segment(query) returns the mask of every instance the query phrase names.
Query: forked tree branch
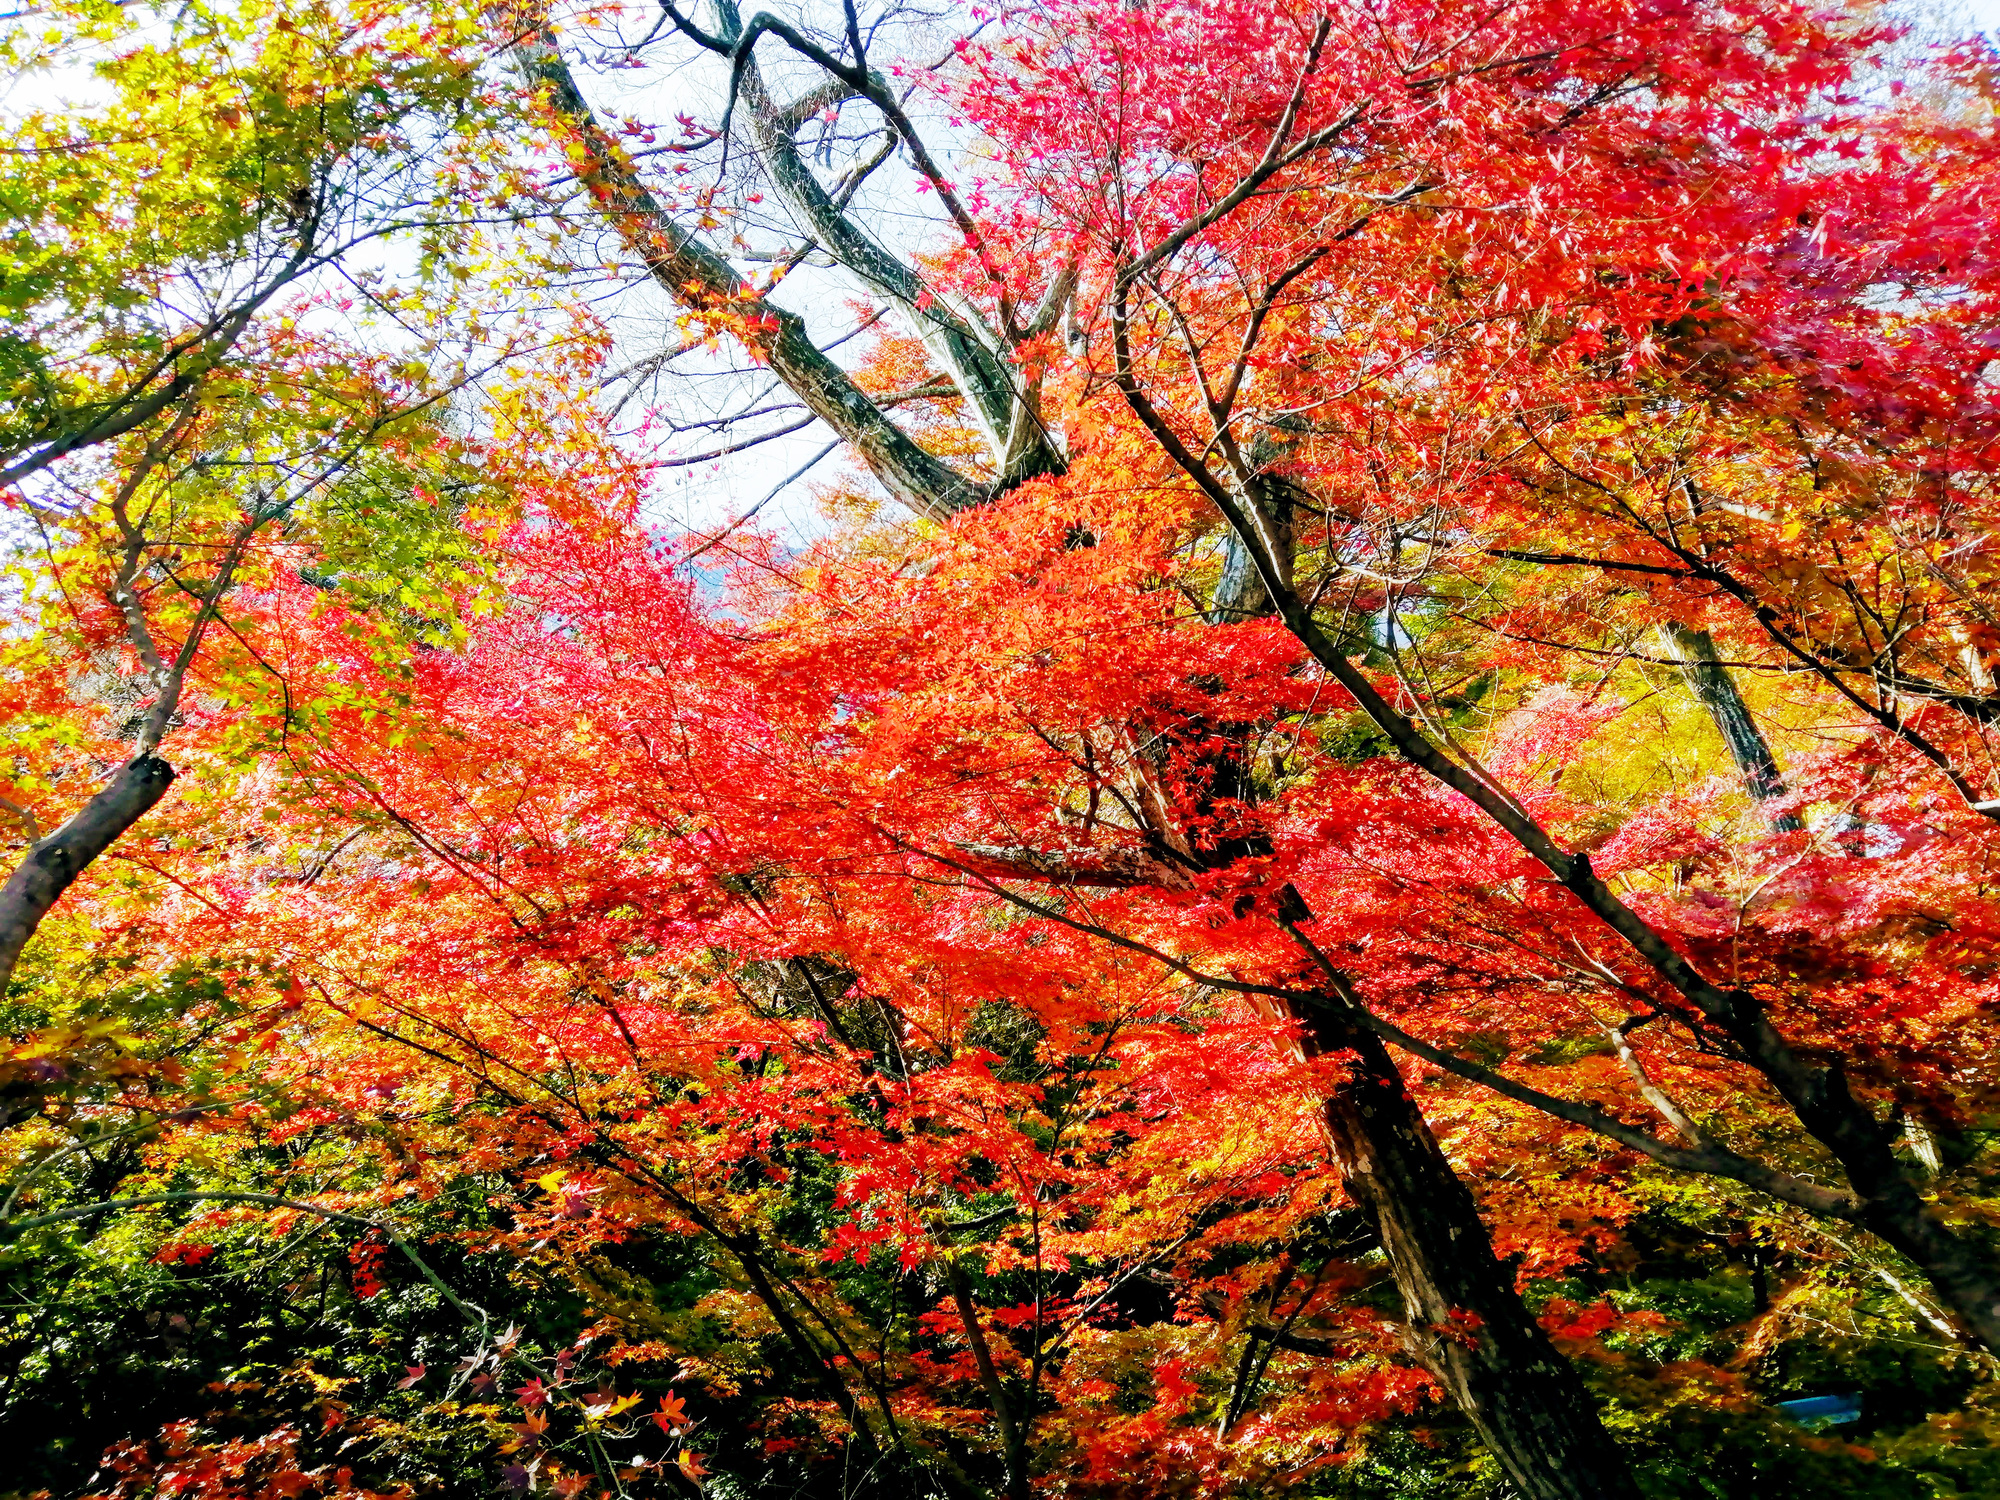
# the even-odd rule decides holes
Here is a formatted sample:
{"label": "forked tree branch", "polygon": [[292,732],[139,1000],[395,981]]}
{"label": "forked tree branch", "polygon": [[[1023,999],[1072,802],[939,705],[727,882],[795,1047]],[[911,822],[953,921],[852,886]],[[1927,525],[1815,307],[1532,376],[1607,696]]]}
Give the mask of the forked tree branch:
{"label": "forked tree branch", "polygon": [[855,448],[870,471],[896,499],[918,513],[942,519],[985,500],[984,488],[922,448],[892,423],[876,403],[808,337],[802,317],[771,302],[740,277],[723,257],[682,226],[641,180],[626,153],[602,126],[581,94],[537,0],[509,44],[513,59],[527,81],[541,89],[550,119],[579,155],[578,178],[629,248],[676,302],[739,340],[795,392],[809,410]]}

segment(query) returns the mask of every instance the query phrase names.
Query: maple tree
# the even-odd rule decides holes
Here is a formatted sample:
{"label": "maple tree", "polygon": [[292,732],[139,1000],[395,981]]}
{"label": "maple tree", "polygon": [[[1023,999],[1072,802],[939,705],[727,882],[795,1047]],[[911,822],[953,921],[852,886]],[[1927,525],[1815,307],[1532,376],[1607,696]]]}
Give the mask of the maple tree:
{"label": "maple tree", "polygon": [[[1985,501],[1993,464],[1990,54],[1972,45],[1926,59],[1919,89],[1872,74],[1894,34],[1872,18],[1760,3],[1621,7],[1037,6],[944,45],[921,17],[663,11],[637,38],[525,9],[477,18],[520,86],[484,123],[514,206],[576,244],[553,278],[602,276],[602,230],[678,310],[679,343],[621,368],[592,334],[509,386],[492,432],[448,421],[398,367],[286,328],[298,370],[255,408],[119,374],[33,441],[141,410],[23,576],[42,619],[9,663],[15,718],[39,726],[10,792],[31,838],[74,802],[78,762],[145,769],[171,725],[202,786],[34,846],[90,849],[17,920],[15,1112],[14,1234],[136,1237],[178,1286],[229,1231],[295,1269],[301,1216],[361,1233],[344,1274],[357,1329],[387,1277],[408,1277],[405,1359],[374,1357],[371,1476],[331,1458],[330,1376],[289,1370],[260,1416],[174,1417],[108,1456],[104,1492],[331,1493],[420,1484],[424,1423],[489,1432],[512,1489],[723,1489],[724,1478],[959,1493],[1341,1492],[1441,1398],[1485,1449],[1470,1481],[1526,1496],[1749,1492],[1774,1474],[1729,1446],[1750,1431],[1800,1486],[1904,1483],[1876,1453],[1767,1426],[1730,1365],[1782,1345],[1768,1280],[1806,1299],[1844,1264],[1935,1350],[1920,1384],[1983,1412],[1997,1312],[1983,1035],[1993,998]],[[645,479],[814,424],[858,459],[830,535],[791,549],[748,524],[674,543],[645,524]],[[1753,1286],[1751,1321],[1688,1361],[1669,1354],[1699,1314],[1607,1282],[1667,1225],[1715,1234]],[[584,65],[711,66],[716,123],[602,123]],[[340,457],[305,517],[208,477],[225,444]],[[864,291],[865,354],[845,365],[784,294],[824,264]],[[149,673],[136,716],[86,673],[122,634]],[[1901,1460],[1983,1443],[1969,1417],[1914,1421]],[[738,408],[690,416],[681,389],[732,381],[730,348],[756,361]],[[931,208],[936,237],[904,255],[911,205]]]}
{"label": "maple tree", "polygon": [[[14,526],[35,565],[21,575],[30,609],[49,603],[96,645],[122,634],[150,701],[131,726],[125,762],[87,807],[43,840],[34,795],[62,771],[18,760],[5,806],[36,846],[0,893],[0,981],[67,882],[160,800],[174,773],[159,753],[189,673],[234,590],[254,585],[255,556],[276,532],[338,569],[369,544],[416,608],[426,567],[468,550],[423,514],[451,497],[462,510],[468,481],[450,468],[457,439],[435,409],[527,348],[549,347],[509,309],[525,283],[502,276],[484,300],[456,293],[467,266],[492,248],[481,235],[500,167],[478,125],[494,112],[466,45],[477,16],[440,12],[416,25],[392,9],[184,9],[164,24],[87,5],[42,11],[6,43],[17,77],[87,73],[104,96],[84,109],[27,109],[9,120],[6,373],[11,427],[0,441]],[[77,749],[62,706],[27,693],[14,706],[24,754],[46,741]],[[388,249],[415,255],[421,268],[402,288],[366,255]],[[351,313],[357,301],[378,316],[330,333],[326,315]],[[441,459],[429,498],[409,470]]]}
{"label": "maple tree", "polygon": [[[1732,571],[1750,573],[1758,567],[1756,547],[1733,545],[1734,535],[1695,518],[1720,510],[1734,519],[1746,506],[1721,500],[1735,458],[1727,447],[1714,460],[1704,452],[1699,482],[1689,448],[1667,441],[1649,458],[1618,471],[1619,484],[1607,484],[1581,462],[1555,454],[1546,469],[1535,462],[1549,450],[1538,424],[1560,425],[1574,412],[1593,441],[1606,426],[1606,410],[1619,400],[1731,407],[1762,401],[1793,427],[1792,446],[1805,448],[1804,463],[1839,467],[1845,453],[1888,448],[1891,465],[1877,459],[1873,486],[1887,487],[1878,520],[1854,501],[1835,502],[1853,521],[1845,541],[1879,570],[1883,559],[1942,546],[1982,490],[1978,472],[1991,460],[1990,407],[1982,393],[1991,315],[1979,289],[1985,260],[1976,232],[1969,243],[1945,249],[1919,218],[1932,261],[1870,240],[1865,255],[1827,247],[1822,264],[1785,274],[1810,243],[1799,233],[1799,218],[1826,222],[1859,216],[1845,210],[1844,183],[1805,170],[1822,154],[1862,156],[1872,144],[1839,115],[1816,122],[1818,132],[1786,151],[1767,144],[1761,130],[1741,124],[1725,147],[1684,146],[1686,177],[1663,160],[1663,127],[1682,109],[1743,119],[1748,101],[1728,96],[1744,82],[1793,94],[1814,86],[1831,91],[1830,105],[1858,102],[1840,94],[1846,69],[1770,80],[1746,69],[1747,79],[1717,68],[1707,88],[1674,76],[1672,95],[1635,122],[1626,111],[1556,110],[1541,91],[1530,102],[1489,81],[1515,71],[1510,59],[1542,56],[1531,32],[1483,39],[1471,58],[1480,86],[1460,88],[1456,55],[1434,62],[1420,46],[1411,53],[1425,61],[1395,82],[1416,98],[1404,120],[1374,105],[1326,102],[1333,123],[1314,131],[1308,104],[1310,75],[1332,23],[1323,21],[1307,47],[1301,81],[1268,145],[1254,163],[1237,169],[1237,194],[1273,181],[1288,162],[1331,149],[1350,135],[1378,131],[1388,138],[1377,152],[1362,152],[1332,209],[1283,237],[1270,254],[1270,228],[1238,254],[1228,243],[1223,209],[1231,195],[1216,192],[1217,206],[1179,224],[1149,225],[1138,215],[1098,230],[1108,242],[1107,303],[1113,343],[1111,376],[1149,436],[1224,513],[1286,627],[1340,686],[1346,688],[1396,751],[1484,812],[1518,847],[1624,943],[1656,984],[1664,982],[1682,1009],[1681,1020],[1739,1054],[1796,1112],[1804,1129],[1842,1163],[1853,1191],[1820,1197],[1821,1190],[1724,1151],[1702,1158],[1711,1145],[1668,1109],[1665,1116],[1695,1147],[1695,1155],[1668,1157],[1693,1169],[1721,1171],[1792,1198],[1811,1211],[1852,1217],[1883,1234],[1924,1268],[1968,1326],[1982,1328],[1997,1302],[1984,1255],[1962,1242],[1922,1203],[1871,1113],[1850,1094],[1843,1070],[1853,1064],[1814,1063],[1785,1038],[1774,1023],[1771,1000],[1746,986],[1741,962],[1722,982],[1708,976],[1593,870],[1588,851],[1567,849],[1501,780],[1425,737],[1415,721],[1382,696],[1340,642],[1314,619],[1294,573],[1296,538],[1286,533],[1290,496],[1273,502],[1256,494],[1258,471],[1235,432],[1236,405],[1251,357],[1275,352],[1260,342],[1285,290],[1338,297],[1338,286],[1326,285],[1336,246],[1379,234],[1375,220],[1432,192],[1463,199],[1436,220],[1448,225],[1458,212],[1478,214],[1490,189],[1476,179],[1461,186],[1419,131],[1461,128],[1456,116],[1466,109],[1523,112],[1531,166],[1548,171],[1525,185],[1541,213],[1484,238],[1447,227],[1441,245],[1424,236],[1420,253],[1454,258],[1474,284],[1489,279],[1496,285],[1475,334],[1462,333],[1456,308],[1435,322],[1419,318],[1416,331],[1427,343],[1415,387],[1429,397],[1439,367],[1464,357],[1476,382],[1497,352],[1511,370],[1553,366],[1562,375],[1572,359],[1602,361],[1607,332],[1623,333],[1631,340],[1614,381],[1593,388],[1567,381],[1560,393],[1543,400],[1524,380],[1510,381],[1503,403],[1507,447],[1526,446],[1534,456],[1524,462],[1493,462],[1497,443],[1476,429],[1466,430],[1464,408],[1449,413],[1455,431],[1434,436],[1407,426],[1390,439],[1396,472],[1436,472],[1447,444],[1467,455],[1454,482],[1477,495],[1483,460],[1496,481],[1562,497],[1557,506],[1594,519],[1602,509],[1682,564],[1666,575],[1710,585],[1713,593],[1747,607],[1763,627],[1792,656],[1814,666],[1848,700],[1943,771],[1973,813],[1988,811],[1951,758],[1893,707],[1884,707],[1912,686],[1924,688],[1904,664],[1935,633],[1968,639],[1945,603],[1865,596],[1851,574],[1844,584],[1858,626],[1854,646],[1815,643],[1838,633],[1787,598],[1780,607]],[[1193,322],[1182,301],[1209,302],[1206,272],[1188,268],[1192,284],[1184,300],[1168,253],[1198,247],[1206,257],[1227,256],[1237,284],[1267,289],[1228,310],[1240,331],[1231,368],[1211,375],[1203,356],[1208,337],[1228,352],[1231,343],[1212,334],[1190,344],[1189,375],[1175,382],[1189,401],[1198,393],[1210,435],[1205,451],[1218,455],[1217,468],[1196,456],[1142,374],[1146,357],[1133,351],[1133,303],[1143,288],[1162,308],[1159,325]],[[1810,359],[1821,368],[1834,349],[1846,369],[1866,368],[1863,351],[1894,358],[1902,339],[1920,342],[1939,358],[1911,384],[1936,387],[1937,452],[1898,452],[1899,423],[1924,431],[1914,398],[1900,395],[1885,422],[1881,402],[1853,410],[1802,381],[1804,392],[1783,390],[1784,380],[1747,378],[1744,396],[1731,389],[1731,374],[1711,372],[1737,329],[1747,347],[1741,361],[1756,367],[1759,337],[1776,346],[1768,359],[1780,371]],[[1300,454],[1280,472],[1342,533],[1322,543],[1336,557],[1373,520],[1390,525],[1412,515],[1420,526],[1445,532],[1448,547],[1457,539],[1464,511],[1446,509],[1426,494],[1419,510],[1393,485],[1386,499],[1376,453],[1367,454],[1375,471],[1360,483],[1313,484],[1312,459]],[[1647,186],[1697,206],[1673,219],[1674,242],[1618,246],[1628,259],[1609,262],[1588,240],[1583,214],[1609,215],[1594,196],[1598,183],[1626,201],[1648,166],[1657,175]],[[1609,48],[1602,74],[1579,70],[1578,88],[1615,98],[1647,79],[1660,88],[1671,65],[1664,43]],[[1332,417],[1340,435],[1376,431],[1405,414],[1410,398],[1393,379],[1368,381],[1362,399]],[[1629,376],[1641,374],[1659,325],[1688,324],[1691,370],[1673,370],[1658,385]],[[1317,367],[1325,361],[1343,393],[1369,375],[1365,361],[1409,358],[1369,333],[1355,367],[1328,358],[1322,345],[1284,362]],[[1800,574],[1826,571],[1790,552],[1767,562],[1780,581],[1765,586],[1771,594],[1797,596]],[[1337,324],[1381,315],[1373,249],[1354,253],[1366,261],[1371,301],[1347,315],[1333,307],[1314,307]],[[1968,469],[1975,477],[1925,537],[1924,502]],[[1814,207],[1803,215],[1784,199],[1787,157],[1798,157],[1801,188],[1810,180]],[[1891,323],[1870,303],[1891,285],[1915,305]],[[1962,169],[1973,185],[1983,173],[1986,146],[1977,136],[1966,142]],[[1666,492],[1649,512],[1624,492],[1636,468],[1654,493]],[[1816,518],[1789,519],[1751,506],[1752,516],[1794,536]],[[1311,407],[1317,384],[1292,384],[1278,399],[1294,409]],[[1796,464],[1759,467],[1760,481],[1800,483]],[[1792,282],[1780,315],[1760,305],[1772,282]],[[1877,702],[1855,692],[1846,675],[1868,671],[1877,683]],[[1637,426],[1648,440],[1654,423],[1612,421],[1611,444]],[[1399,171],[1419,181],[1390,193],[1380,173]],[[1555,328],[1537,327],[1539,348],[1515,334],[1555,313]],[[1426,96],[1448,87],[1457,95],[1452,111],[1437,109]],[[1757,230],[1775,224],[1779,242],[1760,256]],[[1544,270],[1545,249],[1552,241],[1569,253]],[[1977,669],[1977,645],[1962,646],[1963,672]],[[1518,194],[1524,186],[1519,169],[1504,177],[1503,190]],[[1825,430],[1801,437],[1801,416],[1819,420]],[[1931,336],[1948,308],[1954,336]],[[1954,708],[1976,721],[1978,704],[1954,699]],[[1841,586],[1823,576],[1814,578],[1826,594],[1841,596]],[[1630,566],[1619,555],[1599,559],[1611,572]],[[1505,125],[1487,126],[1483,140],[1505,139]],[[1729,172],[1745,173],[1740,195],[1729,190]],[[1658,1002],[1649,1000],[1633,1022],[1651,1020]],[[1074,160],[1064,161],[1058,181],[1075,180]],[[1895,643],[1867,645],[1870,626]],[[1336,990],[1348,983],[1331,965],[1324,967]],[[1118,196],[1093,183],[1092,203]],[[1822,39],[1821,54],[1838,59],[1832,36]],[[1617,980],[1635,998],[1647,992],[1629,980]],[[1657,265],[1676,268],[1671,279],[1648,273]],[[1890,615],[1909,616],[1909,629],[1887,623]],[[1750,288],[1741,299],[1730,296],[1739,279]],[[1831,297],[1823,289],[1829,281],[1846,281]],[[1635,51],[1650,71],[1633,73]],[[1887,148],[1892,171],[1901,140]],[[1204,150],[1194,174],[1210,171]],[[1825,541],[1840,558],[1840,536]],[[1256,412],[1246,415],[1254,445]],[[1765,36],[1782,23],[1765,17]],[[1584,274],[1600,286],[1576,288]],[[1899,474],[1924,475],[1913,487]],[[1156,326],[1156,337],[1171,336],[1169,326]]]}

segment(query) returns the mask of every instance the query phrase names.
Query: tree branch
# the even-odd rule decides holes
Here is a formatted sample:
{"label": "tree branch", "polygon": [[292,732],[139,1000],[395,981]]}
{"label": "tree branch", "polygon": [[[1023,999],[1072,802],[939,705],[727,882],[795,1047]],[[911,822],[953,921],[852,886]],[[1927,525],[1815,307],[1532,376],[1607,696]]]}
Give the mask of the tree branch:
{"label": "tree branch", "polygon": [[811,341],[798,314],[774,305],[739,277],[724,259],[678,223],[640,179],[619,145],[602,127],[580,92],[538,5],[509,49],[525,79],[542,89],[551,119],[582,157],[577,176],[629,248],[675,301],[729,332],[769,365],[811,412],[856,449],[871,472],[896,499],[919,514],[941,519],[985,500],[983,488],[916,444]]}

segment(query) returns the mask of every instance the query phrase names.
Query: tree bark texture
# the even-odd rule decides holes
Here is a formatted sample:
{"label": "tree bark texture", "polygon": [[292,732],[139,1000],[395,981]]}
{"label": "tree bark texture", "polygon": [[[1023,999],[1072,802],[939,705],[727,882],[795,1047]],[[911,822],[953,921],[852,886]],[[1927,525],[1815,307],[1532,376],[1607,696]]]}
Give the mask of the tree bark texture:
{"label": "tree bark texture", "polygon": [[[863,231],[821,185],[802,156],[793,133],[798,120],[770,97],[754,54],[746,54],[740,84],[760,158],[781,198],[826,252],[899,310],[962,394],[996,464],[1008,483],[1063,471],[1066,463],[1034,411],[1025,377],[1012,373],[992,342],[984,339],[946,300],[933,295],[916,272]],[[723,0],[716,7],[724,39],[738,42],[743,28],[736,5]]]}
{"label": "tree bark texture", "polygon": [[[1670,621],[1660,626],[1660,637],[1668,655],[1677,662],[1685,684],[1707,712],[1724,741],[1748,793],[1761,802],[1784,796],[1788,790],[1773,754],[1748,709],[1727,667],[1721,663],[1711,634]],[[1796,832],[1804,826],[1795,814],[1783,814],[1773,819],[1770,826],[1778,832]]]}
{"label": "tree bark texture", "polygon": [[[1352,1073],[1322,1104],[1330,1150],[1350,1197],[1374,1225],[1404,1304],[1406,1346],[1464,1414],[1525,1500],[1638,1500],[1626,1460],[1598,1417],[1593,1396],[1527,1310],[1508,1270],[1497,1258],[1472,1196],[1446,1158],[1381,1039],[1327,1009],[1294,1008],[1303,1056],[1345,1053]],[[1240,535],[1233,534],[1208,618],[1218,623],[1276,612],[1277,602]],[[1288,589],[1292,517],[1283,494],[1259,484],[1244,499],[1279,545],[1280,589]],[[1310,915],[1300,894],[1288,886],[1280,902],[1294,920]],[[1211,791],[1248,800],[1256,795],[1248,784],[1211,787]],[[1224,860],[1254,849],[1208,851]]]}
{"label": "tree bark texture", "polygon": [[913,441],[808,336],[801,316],[768,301],[711,248],[677,222],[641,180],[623,151],[596,119],[545,25],[527,28],[512,44],[512,58],[526,79],[544,90],[552,115],[581,153],[578,177],[603,214],[664,290],[690,312],[715,319],[761,359],[808,409],[855,449],[871,472],[898,501],[919,514],[940,520],[986,500],[985,491]]}
{"label": "tree bark texture", "polygon": [[1381,1041],[1324,1010],[1299,1014],[1302,1051],[1308,1056],[1341,1051],[1350,1058],[1351,1077],[1328,1096],[1322,1109],[1332,1148],[1350,1196],[1376,1227],[1403,1302],[1409,1353],[1440,1383],[1527,1500],[1636,1500],[1638,1492],[1621,1451],[1603,1427],[1588,1389],[1526,1309],[1505,1266],[1497,1259],[1470,1193],[1449,1164]]}

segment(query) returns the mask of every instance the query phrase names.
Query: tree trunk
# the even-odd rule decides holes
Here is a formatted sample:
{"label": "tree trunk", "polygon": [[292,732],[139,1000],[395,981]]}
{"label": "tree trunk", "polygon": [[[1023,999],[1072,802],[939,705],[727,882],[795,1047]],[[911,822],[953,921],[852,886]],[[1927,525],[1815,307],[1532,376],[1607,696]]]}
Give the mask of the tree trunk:
{"label": "tree trunk", "polygon": [[149,756],[130,761],[70,820],[31,849],[0,891],[0,995],[4,993],[21,953],[51,907],[84,869],[161,799],[176,776],[165,760]]}
{"label": "tree trunk", "polygon": [[1588,1390],[1523,1305],[1510,1274],[1496,1257],[1471,1195],[1444,1156],[1384,1046],[1369,1033],[1343,1025],[1335,1015],[1319,1010],[1299,1016],[1306,1055],[1344,1051],[1351,1059],[1351,1077],[1324,1102],[1324,1119],[1349,1195],[1374,1223],[1403,1300],[1409,1351],[1462,1410],[1525,1500],[1636,1500],[1638,1492],[1622,1454],[1601,1423]]}
{"label": "tree trunk", "polygon": [[[1496,1257],[1472,1196],[1444,1156],[1391,1056],[1378,1038],[1325,1009],[1299,1010],[1300,1046],[1306,1057],[1341,1051],[1350,1057],[1352,1073],[1322,1104],[1331,1152],[1349,1195],[1374,1225],[1402,1297],[1408,1349],[1464,1414],[1524,1500],[1638,1500],[1626,1460],[1599,1420],[1591,1394],[1528,1312],[1507,1269]],[[1219,624],[1271,613],[1276,604],[1240,536],[1233,532],[1208,619]],[[1246,498],[1278,545],[1277,563],[1288,586],[1292,509],[1280,489],[1260,483]],[[1292,922],[1310,915],[1299,892],[1287,885],[1279,903]],[[1209,791],[1250,801],[1255,789],[1225,776]],[[1263,847],[1203,851],[1219,864]],[[1241,753],[1206,769],[1240,771]],[[1239,738],[1225,725],[1217,736],[1233,747]]]}
{"label": "tree trunk", "polygon": [[1031,1500],[1032,1487],[1028,1472],[1026,1437],[1013,1415],[974,1304],[968,1280],[957,1260],[947,1258],[944,1263],[951,1292],[984,1389],[988,1396],[1002,1444],[1006,1476],[1005,1500]]}
{"label": "tree trunk", "polygon": [[[1727,668],[1721,663],[1711,634],[1670,621],[1661,625],[1659,635],[1667,654],[1678,663],[1683,680],[1708,714],[1723,739],[1750,796],[1762,802],[1785,796],[1787,789],[1774,756],[1756,724]],[[1771,827],[1778,832],[1797,832],[1804,826],[1797,815],[1786,813],[1771,820]]]}

